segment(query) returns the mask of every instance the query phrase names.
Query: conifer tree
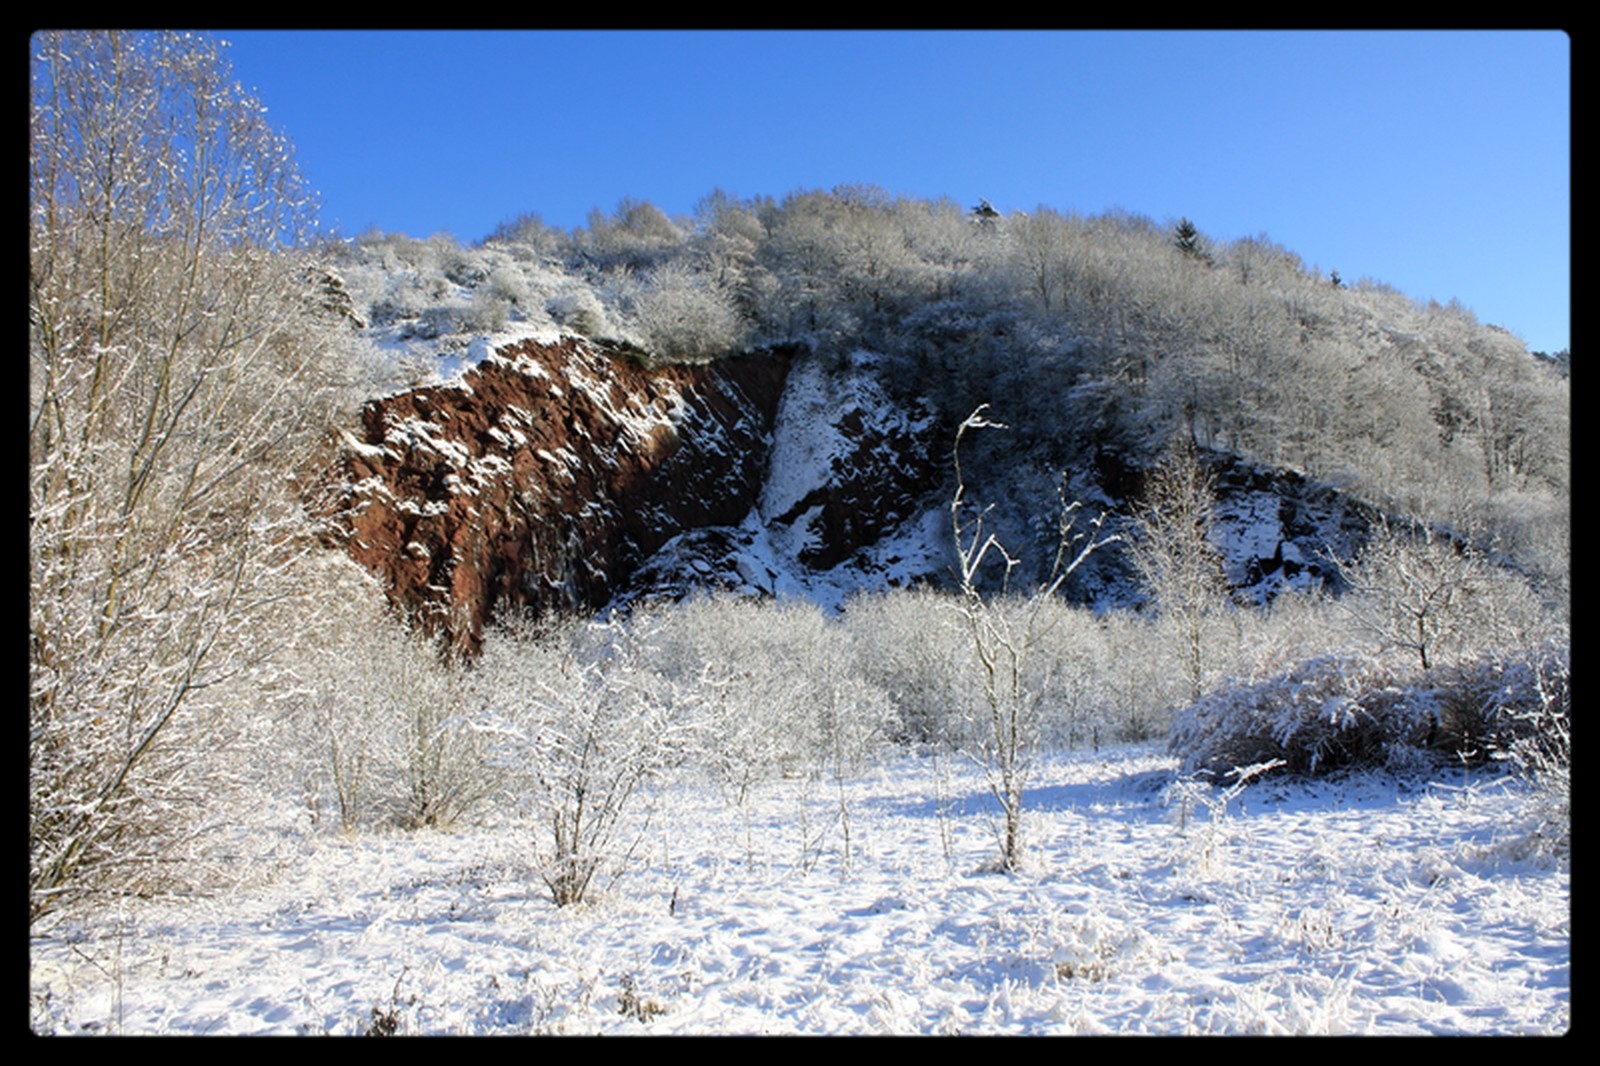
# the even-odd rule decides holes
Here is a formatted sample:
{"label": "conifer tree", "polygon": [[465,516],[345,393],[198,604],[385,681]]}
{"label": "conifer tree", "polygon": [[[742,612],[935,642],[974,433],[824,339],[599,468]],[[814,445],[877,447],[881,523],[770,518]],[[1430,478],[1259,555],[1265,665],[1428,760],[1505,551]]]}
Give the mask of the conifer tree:
{"label": "conifer tree", "polygon": [[1197,259],[1209,261],[1208,257],[1201,246],[1199,232],[1195,226],[1187,217],[1182,217],[1175,228],[1174,242],[1176,247],[1187,256]]}

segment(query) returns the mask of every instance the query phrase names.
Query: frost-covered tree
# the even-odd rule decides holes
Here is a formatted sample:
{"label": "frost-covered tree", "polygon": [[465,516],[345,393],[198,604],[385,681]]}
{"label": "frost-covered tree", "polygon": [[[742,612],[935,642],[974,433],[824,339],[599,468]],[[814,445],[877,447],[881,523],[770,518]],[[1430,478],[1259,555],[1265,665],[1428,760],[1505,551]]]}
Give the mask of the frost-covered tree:
{"label": "frost-covered tree", "polygon": [[[959,591],[957,606],[970,645],[977,697],[968,751],[986,771],[989,787],[1001,808],[1000,867],[1011,872],[1017,869],[1023,856],[1022,820],[1025,789],[1040,739],[1042,686],[1032,682],[1027,669],[1058,616],[1046,609],[1066,579],[1097,549],[1110,541],[1099,538],[1099,519],[1086,532],[1075,529],[1078,505],[1062,503],[1056,559],[1047,577],[1020,601],[1012,597],[1008,579],[1018,562],[992,532],[985,532],[984,515],[971,515],[961,469],[960,452],[962,438],[968,430],[1003,426],[988,419],[981,406],[960,425],[953,450],[956,484],[950,510]],[[989,562],[1000,562],[1005,576],[999,596],[980,592],[979,574]]]}
{"label": "frost-covered tree", "polygon": [[599,267],[636,269],[651,266],[666,259],[684,243],[687,234],[652,202],[625,197],[610,216],[597,209],[590,212],[587,227],[575,233],[575,244],[586,260]]}
{"label": "frost-covered tree", "polygon": [[1227,584],[1219,553],[1210,538],[1215,502],[1215,485],[1191,443],[1180,439],[1147,477],[1144,505],[1136,519],[1136,534],[1126,542],[1133,559],[1155,599],[1158,610],[1173,623],[1182,639],[1184,664],[1191,700],[1199,697],[1204,689],[1206,632],[1210,617],[1226,603]]}
{"label": "frost-covered tree", "polygon": [[562,230],[546,223],[537,212],[525,212],[500,223],[484,239],[483,244],[504,246],[517,258],[536,258],[560,256],[569,246],[569,238]]}
{"label": "frost-covered tree", "polygon": [[262,628],[297,590],[291,564],[305,548],[295,479],[314,458],[338,395],[327,352],[349,325],[318,307],[308,260],[293,251],[310,232],[314,206],[285,139],[265,122],[265,109],[235,83],[220,44],[191,34],[45,33],[32,38],[29,266],[30,775],[31,912],[36,916],[89,893],[145,890],[169,881],[194,845],[198,811],[228,780],[214,762],[258,703],[239,695],[266,680],[283,635]]}
{"label": "frost-covered tree", "polygon": [[1344,572],[1351,592],[1339,601],[1359,630],[1387,649],[1397,649],[1414,659],[1426,671],[1471,649],[1527,646],[1540,638],[1541,612],[1527,584],[1518,575],[1495,565],[1491,558],[1468,540],[1416,523],[1406,526],[1384,521],[1377,526],[1358,558]]}
{"label": "frost-covered tree", "polygon": [[695,231],[690,243],[692,258],[716,289],[729,297],[745,316],[753,316],[756,297],[763,280],[756,261],[757,252],[767,236],[765,226],[753,206],[740,201],[722,189],[715,189],[697,203],[695,213]]}
{"label": "frost-covered tree", "polygon": [[1013,259],[1011,267],[1016,273],[1019,286],[1046,316],[1062,309],[1066,298],[1065,289],[1071,282],[1073,274],[1068,260],[1076,251],[1072,245],[1074,234],[1072,222],[1051,209],[1042,206],[1030,213],[1017,215],[1007,220],[1004,229]]}
{"label": "frost-covered tree", "polygon": [[707,361],[737,350],[742,338],[742,324],[731,300],[713,285],[709,276],[692,271],[686,264],[675,261],[652,270],[632,301],[634,322],[647,351],[654,357],[667,361]]}

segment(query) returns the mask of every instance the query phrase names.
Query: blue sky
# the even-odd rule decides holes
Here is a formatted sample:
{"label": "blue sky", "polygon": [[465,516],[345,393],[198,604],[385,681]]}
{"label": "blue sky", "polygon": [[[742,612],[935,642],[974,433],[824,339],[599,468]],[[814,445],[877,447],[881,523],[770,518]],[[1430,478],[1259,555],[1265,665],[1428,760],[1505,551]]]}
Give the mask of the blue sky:
{"label": "blue sky", "polygon": [[444,230],[469,243],[523,211],[567,229],[630,195],[684,215],[713,187],[749,197],[863,182],[900,194],[1026,211],[1040,204],[1090,214],[1117,207],[1167,222],[1186,215],[1215,240],[1264,234],[1323,270],[1384,281],[1418,299],[1458,300],[1543,351],[1570,345],[1570,39],[1556,31],[1329,32],[977,31],[898,32],[226,31],[238,80],[258,90],[322,197],[325,222],[350,235],[372,226],[420,237]]}

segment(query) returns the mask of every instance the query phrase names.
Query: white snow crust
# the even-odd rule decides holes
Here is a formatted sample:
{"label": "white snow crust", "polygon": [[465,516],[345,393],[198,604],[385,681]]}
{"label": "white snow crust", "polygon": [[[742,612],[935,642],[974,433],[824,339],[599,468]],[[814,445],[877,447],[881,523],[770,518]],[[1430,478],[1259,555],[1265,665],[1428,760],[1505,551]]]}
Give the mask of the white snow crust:
{"label": "white snow crust", "polygon": [[1570,1026],[1570,872],[1519,859],[1514,843],[1525,797],[1510,778],[1452,773],[1402,784],[1378,775],[1300,783],[1256,782],[1217,820],[1180,812],[1171,799],[1173,761],[1149,746],[1046,757],[1027,796],[1028,863],[1022,873],[994,874],[993,806],[973,765],[907,753],[851,781],[774,780],[740,809],[689,775],[663,785],[633,812],[631,867],[592,902],[557,910],[530,869],[529,827],[510,820],[486,829],[314,837],[296,862],[227,898],[129,904],[92,922],[59,922],[31,939],[30,1008],[34,1031],[69,1033],[362,1034],[384,1015],[400,1034],[1560,1034]]}

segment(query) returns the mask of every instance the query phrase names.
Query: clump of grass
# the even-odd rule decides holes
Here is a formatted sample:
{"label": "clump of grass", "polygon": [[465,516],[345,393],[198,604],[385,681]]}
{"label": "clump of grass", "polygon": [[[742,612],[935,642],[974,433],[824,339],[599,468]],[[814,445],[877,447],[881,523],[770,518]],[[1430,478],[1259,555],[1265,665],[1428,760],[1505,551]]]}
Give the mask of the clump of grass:
{"label": "clump of grass", "polygon": [[640,993],[636,980],[631,973],[624,973],[619,980],[618,1013],[624,1016],[633,1018],[645,1025],[655,1017],[667,1013],[667,1008],[654,999]]}

